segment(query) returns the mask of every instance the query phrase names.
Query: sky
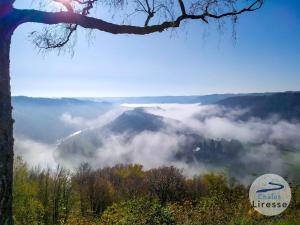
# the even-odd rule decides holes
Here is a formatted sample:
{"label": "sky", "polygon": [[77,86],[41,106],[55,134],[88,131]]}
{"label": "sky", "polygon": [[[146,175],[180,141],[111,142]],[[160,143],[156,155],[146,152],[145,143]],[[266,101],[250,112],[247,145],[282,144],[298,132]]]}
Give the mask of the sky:
{"label": "sky", "polygon": [[[31,31],[42,28],[40,25],[30,24],[21,25],[14,33],[11,52],[11,76],[12,94],[39,97],[112,97],[133,96],[198,95],[217,93],[236,93],[290,91],[300,91],[300,0],[267,0],[263,8],[255,12],[241,16],[236,27],[237,39],[232,38],[231,28],[227,26],[223,36],[213,26],[198,22],[189,23],[182,29],[171,32],[160,33],[144,36],[122,35],[114,35],[98,31],[93,33],[92,42],[87,38],[87,34],[82,28],[79,32],[73,54],[52,52],[45,54],[40,53],[34,46],[28,36]],[[31,6],[31,0],[16,0],[15,8],[27,8]]]}

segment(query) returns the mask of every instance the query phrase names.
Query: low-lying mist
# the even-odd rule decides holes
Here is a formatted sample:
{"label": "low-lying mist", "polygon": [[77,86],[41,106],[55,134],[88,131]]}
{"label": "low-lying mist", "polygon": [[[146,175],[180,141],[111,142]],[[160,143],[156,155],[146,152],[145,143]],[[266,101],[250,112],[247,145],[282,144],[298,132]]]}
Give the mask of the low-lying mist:
{"label": "low-lying mist", "polygon": [[[92,119],[75,116],[68,112],[63,113],[60,118],[62,124],[76,126],[79,131],[59,141],[67,141],[71,136],[74,140],[86,131],[93,132],[101,144],[95,151],[85,155],[77,151],[62,156],[58,147],[60,143],[51,145],[27,138],[19,135],[15,135],[15,151],[17,155],[21,155],[31,166],[54,167],[59,163],[70,169],[74,169],[82,163],[87,162],[96,168],[130,163],[141,164],[147,169],[166,165],[173,165],[183,169],[184,174],[189,176],[214,171],[219,171],[232,175],[245,183],[258,173],[275,173],[285,176],[290,176],[294,179],[299,179],[296,168],[300,163],[300,124],[281,120],[276,114],[266,119],[251,118],[246,120],[239,119],[248,109],[231,109],[216,105],[184,104],[122,104],[114,107],[109,111]],[[113,132],[105,128],[123,113],[137,108],[162,120],[163,127],[156,130],[145,129],[139,132]],[[191,144],[191,135],[193,135],[193,141],[199,137],[209,140],[222,141],[226,144],[233,140],[241,143],[235,156],[230,155],[225,159],[230,163],[214,161],[212,155],[209,161],[201,158],[201,148]],[[178,157],[178,152],[189,151],[189,160]],[[97,132],[103,128],[105,133]],[[190,151],[190,146],[195,147]]]}

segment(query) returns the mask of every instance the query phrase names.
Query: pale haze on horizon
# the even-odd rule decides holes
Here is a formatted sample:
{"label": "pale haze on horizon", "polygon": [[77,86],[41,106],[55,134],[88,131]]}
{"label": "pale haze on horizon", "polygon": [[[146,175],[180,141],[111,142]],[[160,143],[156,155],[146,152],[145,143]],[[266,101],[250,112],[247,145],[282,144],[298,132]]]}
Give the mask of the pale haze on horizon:
{"label": "pale haze on horizon", "polygon": [[[52,52],[44,55],[38,52],[28,38],[30,32],[42,26],[30,24],[23,25],[16,31],[13,38],[11,56],[12,95],[61,97],[148,96],[171,95],[197,95],[215,93],[275,92],[279,91],[300,90],[300,0],[276,0],[267,2],[261,10],[241,16],[236,27],[237,35],[236,41],[232,38],[230,26],[225,27],[224,35],[219,35],[214,26],[201,23],[189,23],[185,28],[146,36],[114,35],[95,31],[93,41],[89,43],[86,32],[81,29],[79,33],[74,51],[74,56]],[[31,1],[18,1],[16,7],[23,8],[29,7]]]}

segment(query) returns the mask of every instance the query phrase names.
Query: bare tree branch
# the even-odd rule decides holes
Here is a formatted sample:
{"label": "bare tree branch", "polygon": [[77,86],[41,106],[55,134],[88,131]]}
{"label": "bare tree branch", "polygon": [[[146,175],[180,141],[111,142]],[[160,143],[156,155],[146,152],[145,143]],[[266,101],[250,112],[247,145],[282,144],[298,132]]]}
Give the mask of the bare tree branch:
{"label": "bare tree branch", "polygon": [[186,11],[185,6],[182,0],[178,0],[182,14],[182,15],[186,15]]}
{"label": "bare tree branch", "polygon": [[179,27],[181,22],[185,20],[200,20],[208,23],[208,18],[216,19],[220,19],[226,17],[235,16],[247,12],[254,11],[260,8],[263,4],[263,0],[257,0],[248,6],[239,10],[234,9],[230,11],[219,14],[215,14],[209,11],[207,6],[207,10],[200,14],[183,14],[177,17],[176,19],[158,24],[149,26],[145,26],[121,25],[112,23],[99,19],[91,17],[86,16],[81,14],[69,12],[46,12],[35,10],[24,10],[14,9],[14,13],[20,18],[21,23],[32,22],[46,24],[57,24],[61,23],[74,24],[86,28],[95,29],[106,32],[114,34],[130,34],[143,35],[152,33],[157,32],[161,32],[166,30],[170,28],[174,28]]}
{"label": "bare tree branch", "polygon": [[[62,48],[68,44],[71,39],[72,35],[77,31],[78,25],[76,24],[69,24],[65,26],[64,25],[64,29],[58,32],[55,30],[52,32],[55,34],[52,34],[50,29],[45,29],[42,33],[38,32],[32,32],[30,35],[34,43],[38,48],[43,49],[49,49]],[[81,10],[81,15],[86,16],[91,12],[89,11],[93,8],[93,4],[98,0],[88,0],[84,1],[78,0],[53,0],[53,1],[61,4],[66,8],[68,12],[73,13],[75,13],[75,7],[72,1],[83,6]]]}

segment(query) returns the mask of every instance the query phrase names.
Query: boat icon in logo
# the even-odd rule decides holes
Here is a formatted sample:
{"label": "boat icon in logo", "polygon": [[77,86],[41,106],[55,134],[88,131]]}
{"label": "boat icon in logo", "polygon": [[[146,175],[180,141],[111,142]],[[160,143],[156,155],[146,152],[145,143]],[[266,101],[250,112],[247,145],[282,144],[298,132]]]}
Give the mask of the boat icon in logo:
{"label": "boat icon in logo", "polygon": [[257,190],[256,193],[263,193],[271,191],[280,190],[284,188],[284,185],[272,182],[269,182],[268,184],[273,186],[275,187],[270,188],[266,188]]}

